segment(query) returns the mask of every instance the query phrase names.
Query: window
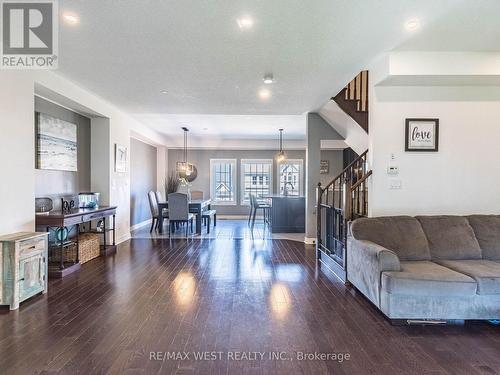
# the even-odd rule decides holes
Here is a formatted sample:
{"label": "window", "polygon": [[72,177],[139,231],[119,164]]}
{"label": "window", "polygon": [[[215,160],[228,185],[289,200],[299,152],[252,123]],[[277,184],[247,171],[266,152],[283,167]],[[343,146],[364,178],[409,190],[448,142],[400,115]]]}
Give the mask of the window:
{"label": "window", "polygon": [[289,159],[284,161],[278,165],[279,187],[279,195],[285,195],[285,188],[286,190],[286,194],[290,196],[298,196],[302,195],[303,191],[302,184],[303,186],[303,159]]}
{"label": "window", "polygon": [[225,204],[232,205],[236,204],[236,159],[210,159],[210,169],[211,199],[214,204]]}
{"label": "window", "polygon": [[250,204],[250,194],[254,194],[259,199],[265,196],[271,195],[273,190],[272,185],[272,179],[273,159],[257,159],[255,160],[241,159],[241,204]]}

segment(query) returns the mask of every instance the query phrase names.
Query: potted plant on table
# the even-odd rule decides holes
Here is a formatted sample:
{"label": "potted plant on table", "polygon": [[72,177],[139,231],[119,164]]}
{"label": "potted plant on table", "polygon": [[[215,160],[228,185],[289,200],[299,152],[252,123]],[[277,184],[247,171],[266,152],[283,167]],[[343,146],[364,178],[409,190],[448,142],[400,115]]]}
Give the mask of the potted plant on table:
{"label": "potted plant on table", "polygon": [[180,182],[178,178],[175,174],[170,174],[169,176],[165,178],[164,186],[165,192],[167,198],[168,200],[168,194],[177,192],[179,185]]}
{"label": "potted plant on table", "polygon": [[179,186],[178,191],[182,193],[187,194],[188,198],[188,200],[191,200],[191,187],[192,185],[186,178],[182,177],[178,179],[179,182]]}

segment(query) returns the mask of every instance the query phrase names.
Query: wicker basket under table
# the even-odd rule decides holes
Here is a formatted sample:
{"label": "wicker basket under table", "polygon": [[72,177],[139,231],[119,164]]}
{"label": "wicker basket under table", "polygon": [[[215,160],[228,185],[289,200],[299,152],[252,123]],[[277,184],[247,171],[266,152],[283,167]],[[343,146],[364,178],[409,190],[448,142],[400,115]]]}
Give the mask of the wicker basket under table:
{"label": "wicker basket under table", "polygon": [[[74,263],[77,257],[76,255],[77,249],[77,244],[74,242],[69,242],[64,245],[63,258],[64,256],[64,262],[70,262]],[[52,262],[59,263],[61,258],[61,250],[60,245],[52,245],[49,249],[49,261]]]}
{"label": "wicker basket under table", "polygon": [[79,240],[79,260],[81,264],[85,263],[91,260],[100,256],[100,243],[98,234],[89,233],[85,233],[80,235]]}

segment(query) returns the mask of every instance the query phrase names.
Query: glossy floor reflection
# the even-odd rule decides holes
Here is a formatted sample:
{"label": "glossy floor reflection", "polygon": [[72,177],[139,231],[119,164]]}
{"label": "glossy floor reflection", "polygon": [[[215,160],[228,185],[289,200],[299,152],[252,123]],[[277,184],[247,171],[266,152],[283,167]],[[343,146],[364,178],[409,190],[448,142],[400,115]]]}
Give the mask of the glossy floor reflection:
{"label": "glossy floor reflection", "polygon": [[[235,220],[219,219],[216,226],[211,225],[211,232],[207,234],[207,226],[202,226],[202,235],[194,234],[189,234],[189,238],[197,239],[201,238],[222,239],[255,239],[259,240],[268,239],[287,239],[303,242],[305,233],[271,233],[269,227],[263,223],[261,219],[256,221],[253,227],[249,226],[247,220]],[[169,238],[168,225],[165,223],[163,233],[159,234],[155,229],[150,233],[150,226],[144,226],[132,232],[132,238]],[[173,238],[185,238],[185,233],[182,229],[171,234]]]}
{"label": "glossy floor reflection", "polygon": [[[482,323],[444,327],[392,327],[366,299],[337,281],[316,264],[313,248],[300,242],[284,240],[206,239],[195,240],[135,239],[119,245],[117,254],[107,258],[99,258],[83,265],[82,270],[62,280],[50,280],[49,293],[21,304],[20,311],[0,310],[0,374],[293,374],[494,374],[500,370],[499,350],[500,329]],[[350,355],[347,361],[315,359],[314,353]],[[195,360],[194,352],[222,353],[215,359]],[[309,360],[297,360],[300,352],[313,353]]]}

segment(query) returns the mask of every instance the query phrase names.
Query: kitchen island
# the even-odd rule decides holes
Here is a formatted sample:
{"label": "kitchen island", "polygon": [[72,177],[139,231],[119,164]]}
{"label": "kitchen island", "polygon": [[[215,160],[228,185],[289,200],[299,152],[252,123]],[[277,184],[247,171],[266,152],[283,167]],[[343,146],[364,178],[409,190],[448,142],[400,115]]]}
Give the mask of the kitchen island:
{"label": "kitchen island", "polygon": [[295,196],[271,195],[271,196],[264,197],[272,201],[271,214],[270,213],[271,221],[271,228],[272,233],[305,233],[305,196]]}

